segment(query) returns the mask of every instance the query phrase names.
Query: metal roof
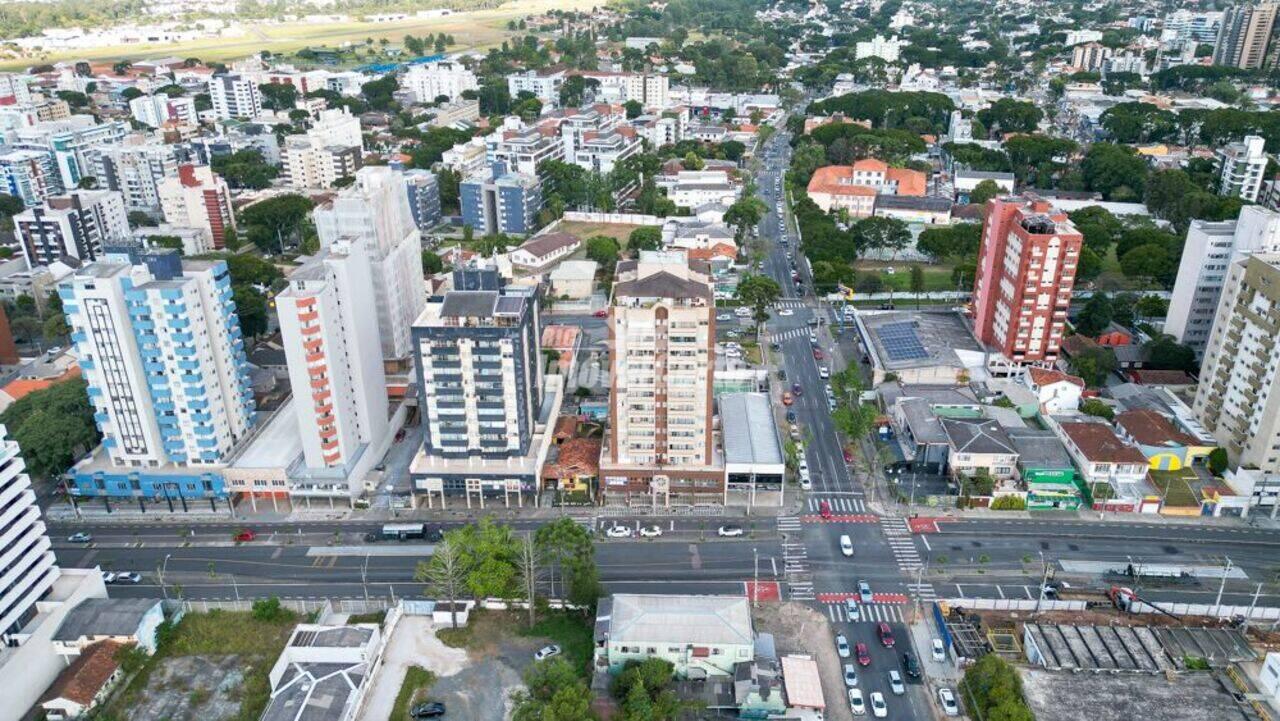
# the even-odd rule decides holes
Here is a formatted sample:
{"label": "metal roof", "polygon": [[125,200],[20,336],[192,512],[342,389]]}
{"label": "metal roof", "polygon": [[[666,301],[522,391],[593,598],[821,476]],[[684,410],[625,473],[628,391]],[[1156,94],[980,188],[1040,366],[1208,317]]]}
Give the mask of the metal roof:
{"label": "metal roof", "polygon": [[726,462],[732,464],[784,464],[784,458],[768,396],[762,393],[731,393],[718,396]]}

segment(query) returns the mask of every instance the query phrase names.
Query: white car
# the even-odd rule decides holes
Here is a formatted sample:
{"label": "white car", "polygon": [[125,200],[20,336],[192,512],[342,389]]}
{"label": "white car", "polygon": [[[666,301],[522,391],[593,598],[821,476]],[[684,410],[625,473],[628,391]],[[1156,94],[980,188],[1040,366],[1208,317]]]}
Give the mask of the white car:
{"label": "white car", "polygon": [[136,572],[124,571],[116,572],[114,582],[118,584],[138,584],[141,582],[142,578],[140,574]]}
{"label": "white car", "polygon": [[628,538],[632,537],[633,533],[631,528],[627,526],[613,525],[605,531],[605,535],[610,538]]}
{"label": "white car", "polygon": [[734,525],[725,525],[719,527],[717,530],[717,535],[721,537],[739,537],[744,535],[744,530],[742,527]]}
{"label": "white car", "polygon": [[848,697],[852,713],[858,716],[866,715],[866,708],[861,691],[857,689],[848,689]]}
{"label": "white car", "polygon": [[891,691],[895,695],[905,695],[905,686],[900,674],[897,670],[890,670],[888,673],[888,679]]}
{"label": "white car", "polygon": [[935,661],[940,662],[944,662],[946,659],[946,651],[943,643],[941,639],[932,639],[932,656]]}
{"label": "white car", "polygon": [[541,661],[561,654],[561,648],[557,645],[554,644],[543,647],[535,653],[535,661]]}
{"label": "white car", "polygon": [[839,541],[841,552],[845,557],[852,557],[854,554],[854,548],[851,539],[849,535],[841,535]]}
{"label": "white car", "polygon": [[938,694],[940,703],[946,716],[951,717],[958,716],[960,712],[957,701],[953,692],[948,688],[939,688]]}
{"label": "white car", "polygon": [[843,675],[844,681],[847,687],[854,687],[858,685],[858,680],[855,665],[846,663],[843,668]]}
{"label": "white car", "polygon": [[656,525],[650,526],[642,526],[639,530],[639,536],[646,538],[654,538],[662,536],[662,529]]}
{"label": "white car", "polygon": [[874,596],[868,583],[864,580],[858,580],[858,593],[859,599],[864,603],[872,603],[874,600]]}
{"label": "white car", "polygon": [[846,638],[843,634],[837,634],[835,638],[835,643],[838,654],[840,658],[849,658],[851,654],[850,647]]}
{"label": "white car", "polygon": [[732,321],[735,317],[731,314],[727,313],[723,313],[716,316],[717,321]]}
{"label": "white car", "polygon": [[812,489],[812,482],[810,474],[806,471],[800,475],[800,488],[807,491]]}
{"label": "white car", "polygon": [[889,275],[893,275],[896,273],[896,269],[892,266],[891,266],[884,268],[884,272]]}
{"label": "white car", "polygon": [[752,309],[746,306],[738,306],[734,312],[736,316],[743,317],[749,317],[752,313]]}
{"label": "white car", "polygon": [[740,344],[735,341],[729,341],[724,344],[726,350],[736,350],[741,351],[742,347]]}
{"label": "white car", "polygon": [[806,458],[802,454],[798,461],[798,466],[799,470],[803,473],[808,473],[809,469],[808,463]]}
{"label": "white car", "polygon": [[856,622],[860,620],[860,607],[854,598],[846,598],[845,602],[847,615],[850,622]]}
{"label": "white car", "polygon": [[115,583],[117,576],[115,572],[104,571],[101,573],[104,584],[111,584]]}
{"label": "white car", "polygon": [[830,373],[829,368],[825,366],[821,366],[819,369],[819,377],[822,379],[827,379],[830,377]]}
{"label": "white car", "polygon": [[884,696],[879,692],[873,692],[870,696],[870,703],[872,710],[873,716],[877,718],[887,718],[887,707]]}

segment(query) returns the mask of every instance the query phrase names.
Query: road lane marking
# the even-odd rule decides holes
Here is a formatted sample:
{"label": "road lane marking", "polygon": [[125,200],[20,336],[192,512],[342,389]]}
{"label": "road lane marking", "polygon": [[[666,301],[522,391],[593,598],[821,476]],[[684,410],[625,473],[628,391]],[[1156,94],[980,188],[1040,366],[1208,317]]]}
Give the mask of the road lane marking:
{"label": "road lane marking", "polygon": [[931,546],[928,541],[927,537],[921,536],[921,540],[924,545],[929,552],[933,551],[932,550]]}

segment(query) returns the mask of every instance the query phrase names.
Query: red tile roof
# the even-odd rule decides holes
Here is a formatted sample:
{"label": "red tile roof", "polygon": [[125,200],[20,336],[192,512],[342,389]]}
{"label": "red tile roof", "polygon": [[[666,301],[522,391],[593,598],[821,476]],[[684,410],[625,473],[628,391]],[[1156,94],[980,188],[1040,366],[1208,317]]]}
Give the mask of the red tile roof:
{"label": "red tile roof", "polygon": [[809,193],[819,192],[835,195],[848,195],[871,196],[878,194],[876,188],[871,186],[853,184],[851,180],[855,171],[884,173],[886,182],[897,182],[897,196],[925,196],[927,180],[924,174],[918,171],[904,168],[892,168],[882,161],[874,159],[863,159],[850,166],[825,166],[816,170],[807,187]]}
{"label": "red tile roof", "polygon": [[119,667],[116,655],[127,645],[113,641],[101,641],[84,648],[81,653],[58,677],[44,696],[44,700],[67,699],[83,706],[88,706]]}
{"label": "red tile roof", "polygon": [[1117,435],[1110,426],[1101,423],[1079,422],[1060,423],[1063,431],[1090,462],[1115,463],[1136,463],[1146,465],[1147,459],[1139,449],[1127,443]]}
{"label": "red tile roof", "polygon": [[1033,384],[1040,387],[1060,382],[1068,382],[1076,385],[1082,388],[1086,388],[1086,383],[1080,378],[1055,369],[1047,369],[1036,367],[1032,367],[1028,369],[1028,374]]}
{"label": "red tile roof", "polygon": [[1198,445],[1198,440],[1177,428],[1170,420],[1158,412],[1148,409],[1138,409],[1118,414],[1115,419],[1118,426],[1122,428],[1139,444],[1151,446],[1183,446]]}

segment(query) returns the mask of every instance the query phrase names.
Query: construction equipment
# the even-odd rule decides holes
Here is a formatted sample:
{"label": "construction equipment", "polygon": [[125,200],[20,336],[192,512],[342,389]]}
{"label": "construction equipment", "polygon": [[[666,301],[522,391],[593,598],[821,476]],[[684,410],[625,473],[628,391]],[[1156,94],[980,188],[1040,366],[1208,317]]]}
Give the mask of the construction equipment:
{"label": "construction equipment", "polygon": [[1154,603],[1139,596],[1130,587],[1112,586],[1107,592],[1108,597],[1116,608],[1122,611],[1131,612],[1135,603],[1142,603],[1160,613],[1176,620],[1181,620],[1180,616],[1164,609]]}

